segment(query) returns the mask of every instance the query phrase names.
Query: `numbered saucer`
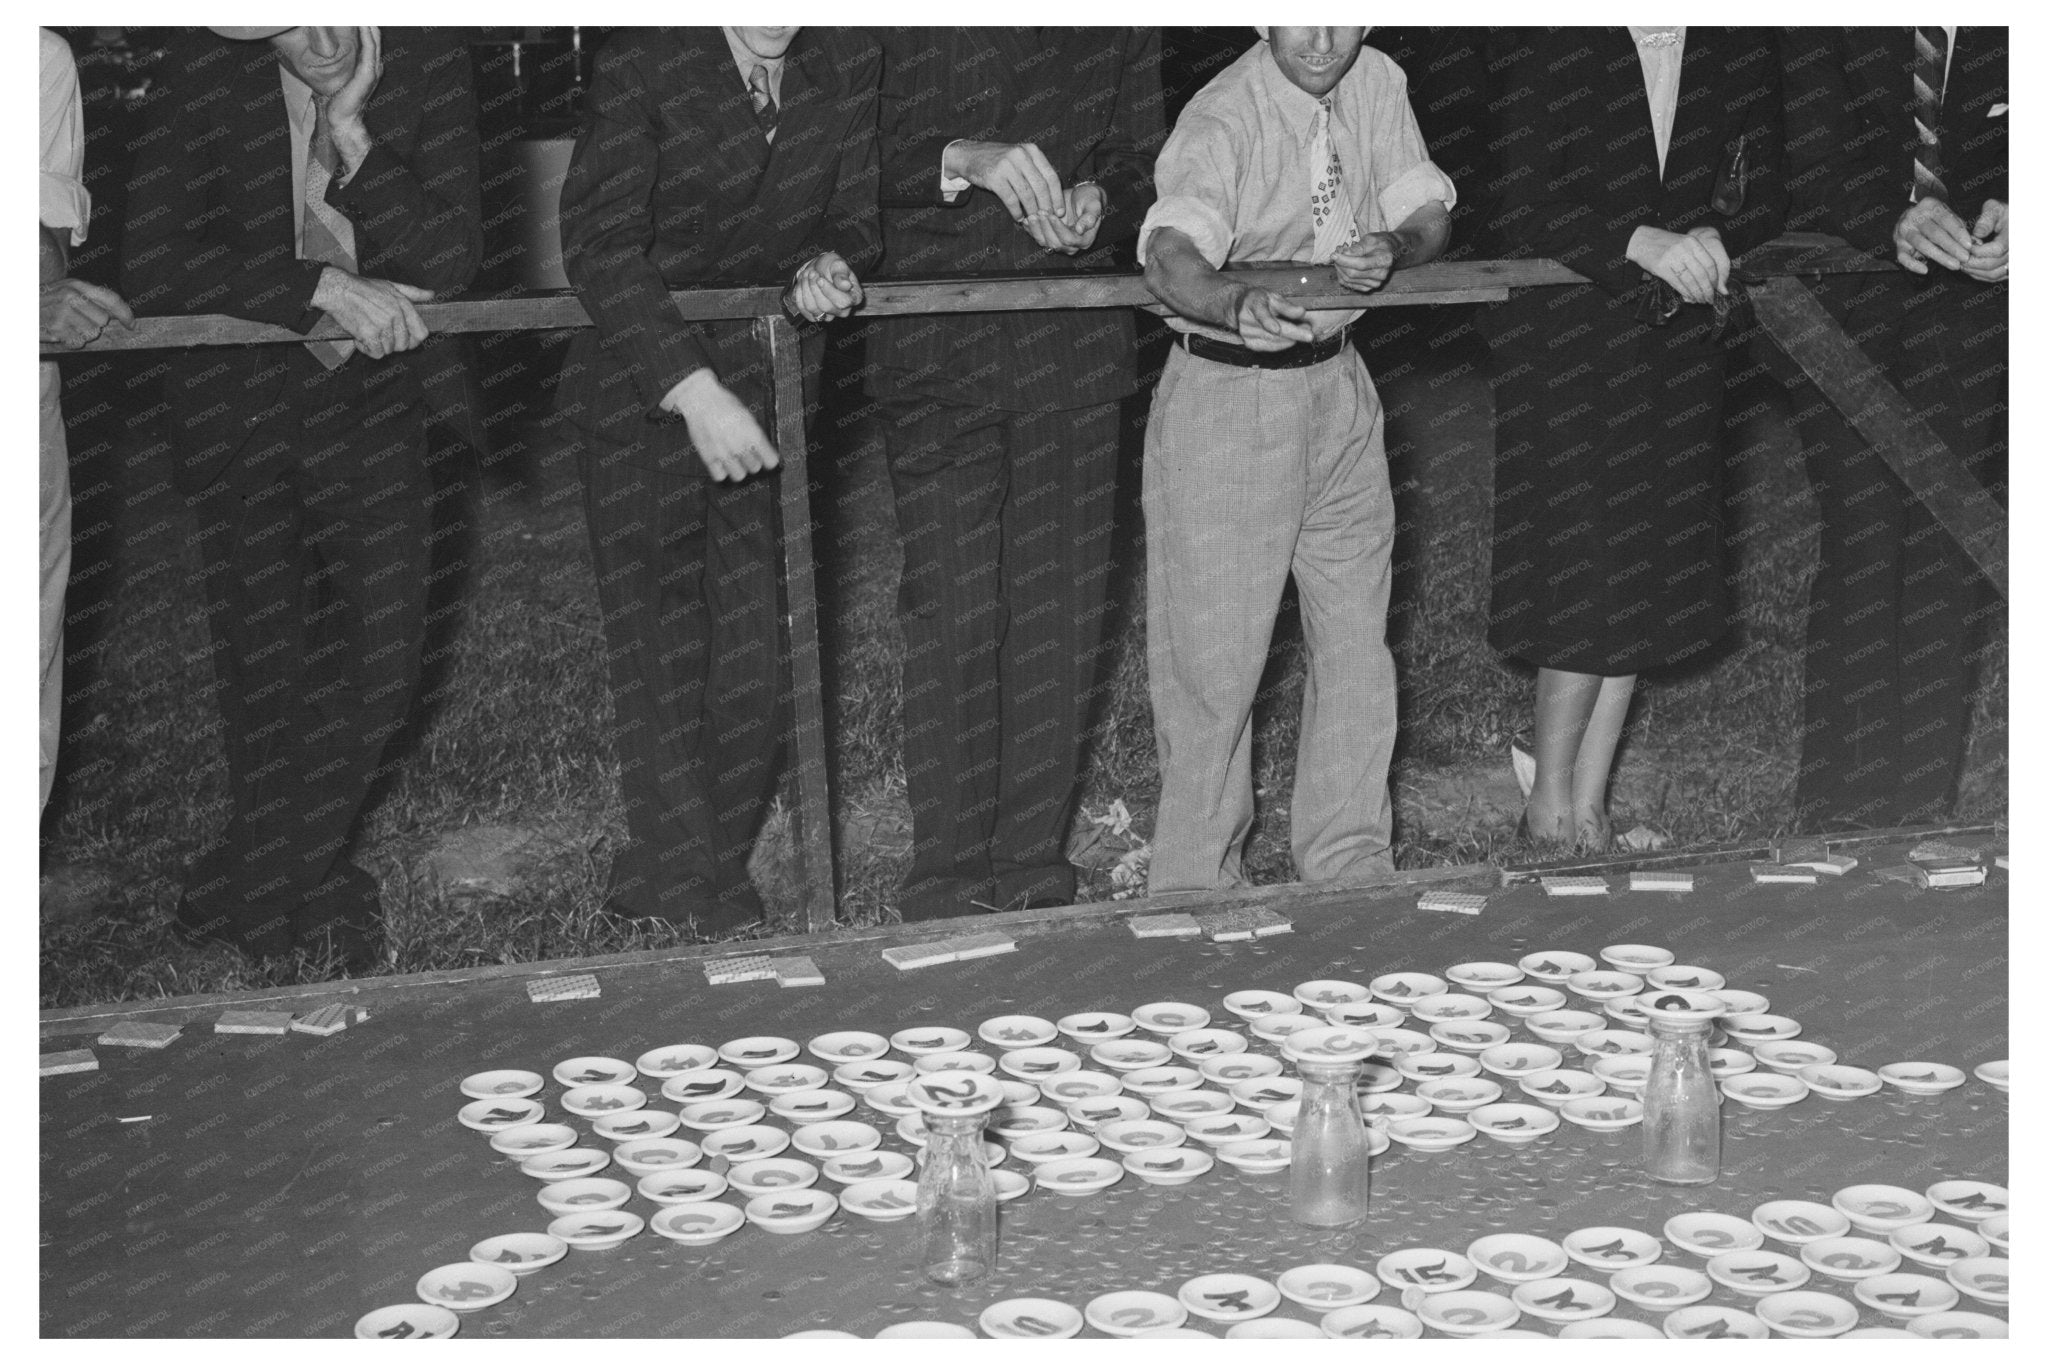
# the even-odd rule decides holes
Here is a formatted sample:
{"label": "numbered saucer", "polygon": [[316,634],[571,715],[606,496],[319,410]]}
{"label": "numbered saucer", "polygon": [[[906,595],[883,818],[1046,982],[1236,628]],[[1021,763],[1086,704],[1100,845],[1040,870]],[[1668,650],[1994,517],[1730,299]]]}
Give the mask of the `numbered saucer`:
{"label": "numbered saucer", "polygon": [[829,1065],[835,1066],[881,1057],[889,1051],[890,1043],[886,1037],[872,1032],[843,1030],[823,1034],[810,1039],[806,1046],[808,1051]]}
{"label": "numbered saucer", "polygon": [[1183,1002],[1151,1002],[1132,1010],[1132,1017],[1140,1028],[1155,1034],[1166,1035],[1207,1027],[1211,1021],[1210,1013],[1201,1007]]}
{"label": "numbered saucer", "polygon": [[1478,1269],[1469,1259],[1457,1253],[1435,1248],[1411,1247],[1397,1250],[1381,1257],[1374,1267],[1374,1273],[1382,1282],[1402,1288],[1412,1288],[1434,1293],[1464,1289],[1477,1279]]}
{"label": "numbered saucer", "polygon": [[639,1073],[634,1065],[618,1059],[598,1056],[569,1058],[559,1063],[552,1070],[553,1079],[563,1086],[602,1085],[625,1085],[636,1079]]}
{"label": "numbered saucer", "polygon": [[641,1075],[653,1079],[665,1080],[671,1077],[710,1068],[719,1060],[715,1049],[699,1044],[687,1043],[664,1046],[645,1052],[635,1059],[634,1066]]}
{"label": "numbered saucer", "polygon": [[801,1049],[794,1040],[776,1036],[750,1036],[729,1041],[718,1048],[719,1058],[728,1065],[744,1070],[784,1062],[796,1057]]}
{"label": "numbered saucer", "polygon": [[1703,1272],[1682,1266],[1657,1264],[1632,1266],[1614,1271],[1609,1278],[1609,1286],[1618,1296],[1639,1307],[1670,1310],[1696,1303],[1710,1295],[1714,1282]]}
{"label": "numbered saucer", "polygon": [[463,1095],[479,1100],[496,1100],[519,1099],[536,1094],[545,1082],[537,1072],[503,1069],[480,1072],[467,1077],[461,1082],[460,1089]]}
{"label": "numbered saucer", "polygon": [[1085,1323],[1082,1312],[1063,1302],[1042,1298],[1015,1298],[992,1304],[981,1312],[977,1322],[984,1335],[998,1339],[1061,1339],[1075,1336]]}
{"label": "numbered saucer", "polygon": [[1941,1181],[1929,1186],[1926,1193],[1928,1199],[1940,1213],[1958,1220],[1976,1223],[2010,1211],[2011,1193],[2005,1187],[1974,1180],[1958,1179]]}
{"label": "numbered saucer", "polygon": [[1839,1336],[1856,1326],[1860,1316],[1856,1304],[1835,1295],[1817,1291],[1801,1290],[1776,1293],[1764,1297],[1756,1305],[1756,1315],[1782,1336],[1797,1338],[1826,1338]]}
{"label": "numbered saucer", "polygon": [[1178,1327],[1188,1319],[1188,1309],[1176,1299],[1162,1293],[1140,1290],[1125,1290],[1103,1294],[1089,1301],[1083,1310],[1087,1324],[1106,1335],[1123,1338],[1133,1337],[1148,1331]]}
{"label": "numbered saucer", "polygon": [[1614,1226],[1595,1226],[1576,1230],[1566,1235],[1561,1244],[1567,1255],[1579,1263],[1609,1272],[1648,1265],[1657,1262],[1663,1254],[1663,1243],[1657,1238],[1638,1230]]}
{"label": "numbered saucer", "polygon": [[576,1145],[579,1135],[575,1129],[565,1124],[551,1123],[527,1123],[494,1133],[489,1141],[493,1150],[522,1160],[543,1154],[565,1150]]}
{"label": "numbered saucer", "polygon": [[1564,1247],[1545,1238],[1523,1233],[1502,1233],[1482,1236],[1468,1246],[1464,1255],[1482,1270],[1497,1279],[1517,1283],[1548,1279],[1559,1275],[1571,1262]]}
{"label": "numbered saucer", "polygon": [[1275,1282],[1281,1294],[1292,1301],[1313,1309],[1330,1310],[1368,1302],[1380,1294],[1381,1282],[1360,1268],[1334,1263],[1316,1263],[1294,1267],[1282,1273]]}
{"label": "numbered saucer", "polygon": [[1281,1293],[1272,1283],[1254,1276],[1234,1273],[1220,1273],[1195,1277],[1182,1284],[1176,1292],[1176,1299],[1193,1314],[1211,1321],[1232,1323],[1261,1317],[1273,1311],[1281,1302]]}
{"label": "numbered saucer", "polygon": [[1129,1015],[1104,1011],[1089,1011],[1065,1015],[1055,1022],[1058,1033],[1079,1041],[1091,1043],[1123,1037],[1137,1029],[1136,1021]]}

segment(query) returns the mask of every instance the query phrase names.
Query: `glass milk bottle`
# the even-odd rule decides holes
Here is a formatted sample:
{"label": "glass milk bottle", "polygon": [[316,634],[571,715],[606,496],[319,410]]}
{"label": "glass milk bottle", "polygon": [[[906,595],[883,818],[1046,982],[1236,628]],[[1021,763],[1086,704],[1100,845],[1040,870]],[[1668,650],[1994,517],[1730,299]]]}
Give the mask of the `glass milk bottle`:
{"label": "glass milk bottle", "polygon": [[1726,1008],[1719,999],[1706,992],[1655,988],[1640,997],[1640,1012],[1654,1041],[1649,1074],[1642,1093],[1644,1171],[1657,1181],[1681,1185],[1708,1184],[1720,1173],[1720,1110],[1723,1097],[1708,1060],[1708,1037],[1714,1021]]}
{"label": "glass milk bottle", "polygon": [[1365,1030],[1344,1025],[1300,1030],[1287,1038],[1282,1048],[1295,1065],[1302,1082],[1297,1121],[1292,1136],[1289,1175],[1291,1214],[1296,1223],[1319,1228],[1348,1228],[1366,1219],[1369,1199],[1369,1140],[1355,1091],[1361,1067],[1377,1048],[1377,1040]]}
{"label": "glass milk bottle", "polygon": [[996,1255],[997,1223],[995,1187],[984,1149],[984,1127],[989,1113],[1003,1100],[1001,1085],[985,1075],[953,1071],[919,1077],[910,1084],[907,1099],[919,1109],[928,1134],[918,1186],[917,1211],[922,1248],[921,1265],[926,1278],[949,1287],[972,1282],[993,1268]]}

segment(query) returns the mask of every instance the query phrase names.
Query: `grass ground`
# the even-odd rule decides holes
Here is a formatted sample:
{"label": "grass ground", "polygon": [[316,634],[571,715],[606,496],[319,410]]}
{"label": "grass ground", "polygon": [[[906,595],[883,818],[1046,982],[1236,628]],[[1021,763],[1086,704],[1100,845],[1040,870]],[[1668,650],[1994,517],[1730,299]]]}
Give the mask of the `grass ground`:
{"label": "grass ground", "polygon": [[[364,825],[356,858],[383,883],[394,972],[440,969],[663,946],[677,931],[625,932],[596,917],[612,843],[622,836],[599,627],[572,466],[558,433],[540,424],[486,482],[473,587],[447,636],[443,673],[417,740]],[[43,1006],[256,987],[331,975],[330,963],[254,968],[223,949],[187,950],[166,933],[186,862],[226,811],[225,775],[183,508],[141,496],[124,506],[119,571],[99,676],[44,832],[43,865],[89,888],[90,914],[42,928]],[[1481,356],[1457,339],[1412,364],[1382,356],[1393,475],[1402,524],[1391,635],[1401,672],[1403,730],[1395,768],[1397,860],[1403,866],[1529,857],[1512,833],[1519,808],[1505,749],[1528,722],[1534,675],[1499,659],[1484,644],[1491,438]],[[1682,848],[1772,834],[1786,828],[1796,756],[1799,638],[1814,551],[1811,502],[1780,407],[1765,389],[1738,395],[1730,411],[1751,410],[1734,441],[1741,623],[1712,664],[1643,684],[1615,782],[1615,828],[1647,823]],[[856,425],[845,442],[814,455],[822,485],[820,567],[842,919],[886,922],[910,840],[900,756],[892,514],[872,435]],[[1083,778],[1083,822],[1122,801],[1137,836],[1149,832],[1158,786],[1143,669],[1142,569],[1134,510],[1125,528],[1110,681]],[[1288,879],[1287,806],[1301,680],[1299,628],[1283,617],[1264,689],[1255,738],[1260,811],[1246,865],[1258,882]],[[2002,623],[1981,686],[1962,814],[2003,815],[2006,688]],[[753,869],[772,910],[759,934],[795,928],[798,881],[791,819],[778,810],[758,846]],[[482,831],[497,863],[517,866],[480,889],[450,876],[451,852]],[[124,457],[140,488],[162,453],[139,443]],[[1084,895],[1106,899],[1116,888],[1102,867],[1087,871]]]}

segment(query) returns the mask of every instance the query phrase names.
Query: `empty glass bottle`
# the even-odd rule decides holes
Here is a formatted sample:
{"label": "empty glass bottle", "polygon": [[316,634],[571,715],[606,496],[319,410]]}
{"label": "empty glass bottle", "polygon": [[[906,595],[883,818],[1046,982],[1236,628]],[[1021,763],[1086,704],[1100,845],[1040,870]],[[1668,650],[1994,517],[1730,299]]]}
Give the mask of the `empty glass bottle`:
{"label": "empty glass bottle", "polygon": [[995,1187],[984,1147],[983,1129],[988,1115],[1004,1097],[1002,1087],[989,1076],[960,1072],[947,1072],[918,1077],[909,1086],[906,1098],[921,1112],[927,1135],[923,1167],[918,1184],[917,1212],[922,1242],[921,1266],[928,1279],[945,1286],[963,1285],[984,1275],[995,1266],[997,1225]]}
{"label": "empty glass bottle", "polygon": [[1642,1013],[1654,1041],[1650,1071],[1642,1094],[1644,1170],[1654,1179],[1675,1185],[1705,1184],[1718,1178],[1720,1167],[1720,1113],[1722,1094],[1708,1061],[1708,1036],[1720,1003],[1704,993],[1664,991],[1647,998]]}
{"label": "empty glass bottle", "polygon": [[1302,1085],[1297,1118],[1291,1141],[1290,1197],[1293,1220],[1306,1226],[1341,1229],[1357,1224],[1367,1216],[1369,1197],[1369,1140],[1359,1106],[1356,1087],[1363,1061],[1376,1050],[1377,1041],[1364,1031],[1343,1026],[1303,1030],[1289,1038],[1283,1048],[1295,1062]]}

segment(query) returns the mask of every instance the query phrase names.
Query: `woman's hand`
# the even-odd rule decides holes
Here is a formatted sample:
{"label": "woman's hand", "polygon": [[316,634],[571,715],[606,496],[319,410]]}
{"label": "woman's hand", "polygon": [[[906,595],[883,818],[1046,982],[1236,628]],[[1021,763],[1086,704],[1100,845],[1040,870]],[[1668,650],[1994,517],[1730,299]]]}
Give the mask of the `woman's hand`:
{"label": "woman's hand", "polygon": [[1712,246],[1697,233],[1678,234],[1645,225],[1637,228],[1631,237],[1626,254],[1628,259],[1652,275],[1671,285],[1687,303],[1708,304],[1717,291],[1725,291],[1727,256],[1712,228],[1698,230],[1705,233],[1713,233]]}

